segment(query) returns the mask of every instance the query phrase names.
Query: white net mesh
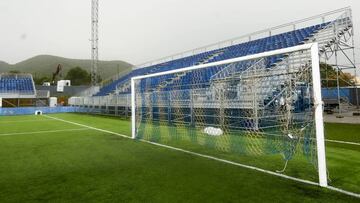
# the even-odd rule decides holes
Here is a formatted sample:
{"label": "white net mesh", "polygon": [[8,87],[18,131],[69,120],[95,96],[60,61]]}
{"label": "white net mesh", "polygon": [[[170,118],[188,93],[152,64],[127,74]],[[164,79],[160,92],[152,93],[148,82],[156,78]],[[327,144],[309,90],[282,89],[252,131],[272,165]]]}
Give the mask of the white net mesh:
{"label": "white net mesh", "polygon": [[[231,63],[151,77],[147,77],[135,80],[136,138],[201,152],[219,156],[268,169],[287,173],[309,179],[316,178],[316,167],[317,159],[313,109],[314,105],[312,94],[311,61],[310,51],[297,51],[290,53]],[[289,161],[289,167],[285,169]]]}

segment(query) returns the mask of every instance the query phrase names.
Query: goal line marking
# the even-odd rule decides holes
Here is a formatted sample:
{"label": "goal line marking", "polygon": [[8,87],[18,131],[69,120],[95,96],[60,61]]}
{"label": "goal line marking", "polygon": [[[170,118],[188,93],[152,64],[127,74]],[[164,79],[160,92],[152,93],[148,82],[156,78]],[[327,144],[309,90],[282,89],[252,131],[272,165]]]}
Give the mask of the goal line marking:
{"label": "goal line marking", "polygon": [[[245,168],[250,169],[264,173],[280,177],[298,182],[316,186],[319,186],[319,183],[290,176],[263,169],[257,167],[246,165],[231,161],[211,156],[198,153],[186,150],[157,143],[141,139],[136,139],[139,141],[166,148],[197,156],[213,160],[220,162],[229,164]],[[42,115],[42,116],[50,118],[67,123],[69,123],[75,125],[84,127],[98,131],[103,132],[121,137],[133,140],[131,137],[118,133],[98,128],[93,127],[86,125],[58,118],[46,115]],[[360,194],[348,191],[338,188],[330,186],[327,186],[328,189],[344,194],[358,198],[360,198]]]}
{"label": "goal line marking", "polygon": [[89,130],[88,128],[75,128],[77,129],[72,129],[56,130],[40,131],[25,132],[9,133],[4,133],[0,134],[0,138],[2,136],[21,135],[36,134],[52,133],[59,132],[78,131]]}

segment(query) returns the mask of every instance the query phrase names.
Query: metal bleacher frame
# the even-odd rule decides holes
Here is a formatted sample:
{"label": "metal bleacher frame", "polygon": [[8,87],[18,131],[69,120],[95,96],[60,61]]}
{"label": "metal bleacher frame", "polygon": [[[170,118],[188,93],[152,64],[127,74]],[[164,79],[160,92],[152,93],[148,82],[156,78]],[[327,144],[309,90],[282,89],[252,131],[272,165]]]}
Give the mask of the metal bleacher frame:
{"label": "metal bleacher frame", "polygon": [[[346,13],[350,11],[350,13],[352,8],[348,7],[343,8],[324,13],[303,19],[287,23],[277,26],[258,31],[234,38],[215,43],[194,49],[186,51],[172,55],[149,61],[135,66],[134,69],[144,68],[153,65],[163,63],[169,61],[186,57],[205,52],[223,48],[234,45],[255,40],[260,38],[273,36],[274,35],[283,33],[288,31],[292,31],[308,26],[321,23],[324,23],[332,19],[328,19],[335,15]],[[307,24],[312,21],[314,23]]]}
{"label": "metal bleacher frame", "polygon": [[4,99],[9,98],[31,98],[35,98],[36,96],[36,91],[34,82],[33,78],[31,74],[17,73],[18,74],[6,73],[1,73],[0,76],[0,78],[7,77],[16,79],[20,77],[23,78],[28,78],[31,80],[32,84],[32,90],[30,91],[23,91],[18,89],[10,90],[4,90],[0,91],[0,97]]}
{"label": "metal bleacher frame", "polygon": [[[155,64],[159,64],[210,51],[219,50],[223,48],[283,33],[303,28],[312,25],[323,24],[330,21],[323,30],[315,34],[304,43],[319,42],[320,61],[324,63],[333,65],[337,71],[337,87],[340,91],[339,79],[340,80],[339,74],[343,71],[357,75],[355,63],[354,34],[352,20],[352,12],[350,7],[346,7],[300,20],[295,21],[274,27],[249,34],[243,36],[220,42],[177,54],[165,57],[138,65],[134,67],[133,71],[151,66]],[[130,100],[128,95],[118,95],[119,91],[116,91],[107,96],[103,96],[93,97],[94,96],[72,98],[68,103],[74,106],[83,107],[87,108],[89,113],[93,113],[119,115],[129,115]],[[343,105],[339,93],[338,100],[338,112],[341,116]],[[359,110],[359,102],[357,98],[355,107]],[[329,78],[321,78],[325,81],[329,81]],[[113,80],[120,79],[117,75]],[[355,84],[348,84],[356,88]]]}

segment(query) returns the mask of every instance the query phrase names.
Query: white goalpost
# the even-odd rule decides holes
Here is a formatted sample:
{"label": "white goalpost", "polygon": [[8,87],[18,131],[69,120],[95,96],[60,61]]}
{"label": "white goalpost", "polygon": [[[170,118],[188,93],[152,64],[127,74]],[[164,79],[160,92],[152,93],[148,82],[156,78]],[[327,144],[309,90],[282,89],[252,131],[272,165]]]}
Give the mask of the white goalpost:
{"label": "white goalpost", "polygon": [[[221,156],[246,165],[254,166],[278,173],[287,175],[300,174],[299,179],[311,179],[316,178],[320,186],[327,187],[327,176],[323,119],[323,105],[321,95],[321,85],[318,46],[317,42],[302,45],[210,63],[172,70],[168,67],[167,71],[146,75],[131,78],[132,138],[179,148],[204,154],[220,152]],[[308,173],[313,171],[315,175],[307,177]]]}

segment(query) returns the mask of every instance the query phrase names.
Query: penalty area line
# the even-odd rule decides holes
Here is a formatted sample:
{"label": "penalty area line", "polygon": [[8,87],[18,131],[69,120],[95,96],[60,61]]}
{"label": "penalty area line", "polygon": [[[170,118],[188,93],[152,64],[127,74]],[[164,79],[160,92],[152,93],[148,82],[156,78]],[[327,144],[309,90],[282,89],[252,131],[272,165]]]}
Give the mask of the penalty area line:
{"label": "penalty area line", "polygon": [[[213,160],[220,162],[245,168],[272,175],[291,180],[298,182],[304,183],[310,185],[319,186],[319,184],[315,182],[294,177],[267,170],[252,166],[246,165],[231,161],[211,156],[198,153],[186,150],[157,143],[141,139],[136,139],[136,140],[169,149],[189,154],[208,159]],[[67,123],[69,123],[75,125],[84,127],[98,131],[103,132],[114,135],[133,140],[131,137],[118,133],[98,128],[93,127],[86,125],[58,118],[46,115],[42,115],[42,116],[50,118]],[[330,186],[325,187],[330,190],[358,198],[360,198],[360,194],[348,191],[338,188]]]}

